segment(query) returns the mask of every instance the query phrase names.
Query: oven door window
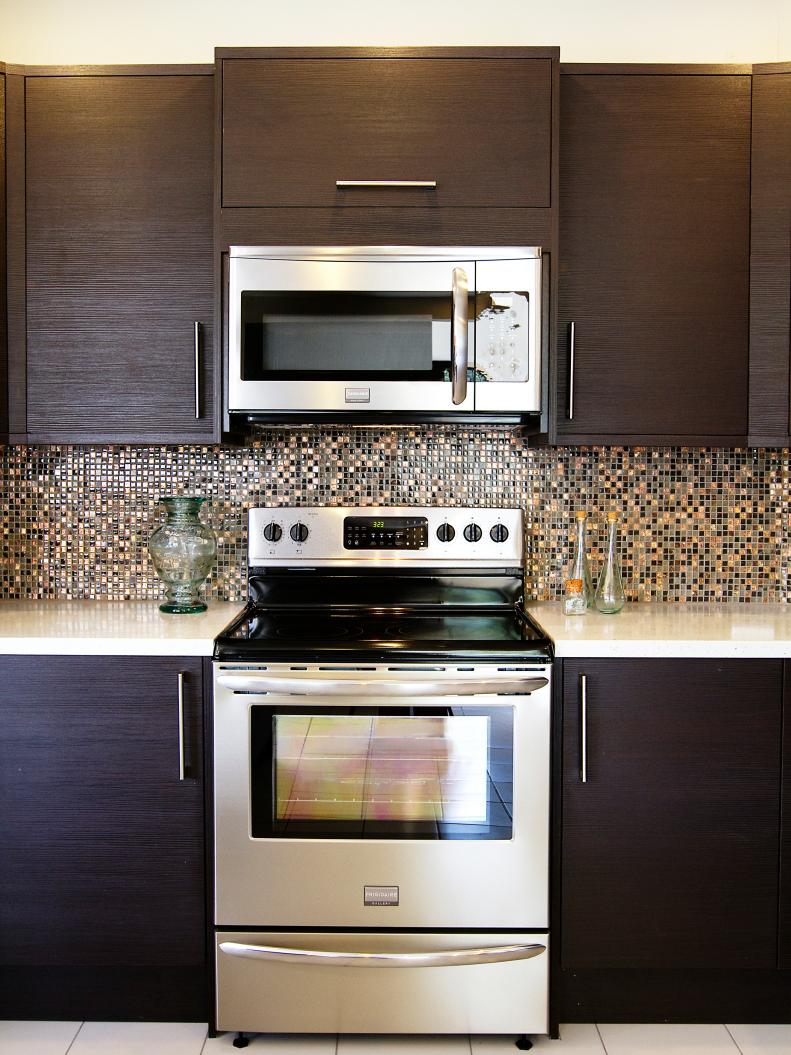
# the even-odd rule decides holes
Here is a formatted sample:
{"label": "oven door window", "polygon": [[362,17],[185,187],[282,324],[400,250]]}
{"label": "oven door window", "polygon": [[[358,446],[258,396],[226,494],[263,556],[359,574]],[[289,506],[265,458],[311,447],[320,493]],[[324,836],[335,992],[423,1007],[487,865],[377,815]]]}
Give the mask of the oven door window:
{"label": "oven door window", "polygon": [[[244,381],[286,380],[367,380],[450,381],[451,329],[451,298],[449,292],[347,292],[327,291],[243,292],[241,296],[241,376]],[[469,296],[468,317],[473,320],[474,296]]]}
{"label": "oven door window", "polygon": [[511,707],[374,708],[370,707],[327,708],[318,713],[307,707],[282,709],[255,705],[251,709],[251,834],[253,838],[326,838],[506,840],[512,838],[513,712]]}

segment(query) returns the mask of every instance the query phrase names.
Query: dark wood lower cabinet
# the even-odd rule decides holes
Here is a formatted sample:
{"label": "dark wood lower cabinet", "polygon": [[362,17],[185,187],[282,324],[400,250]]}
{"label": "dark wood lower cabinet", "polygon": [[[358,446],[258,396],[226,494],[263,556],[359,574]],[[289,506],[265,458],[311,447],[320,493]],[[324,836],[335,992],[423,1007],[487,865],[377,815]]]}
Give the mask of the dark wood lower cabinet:
{"label": "dark wood lower cabinet", "polygon": [[791,662],[786,662],[785,669],[783,703],[784,707],[783,726],[782,816],[781,820],[780,895],[778,954],[779,967],[791,972]]}
{"label": "dark wood lower cabinet", "polygon": [[[200,658],[0,657],[0,711],[4,725],[0,746],[0,1017],[201,1019],[206,1013],[206,958],[202,717],[203,678]],[[184,717],[184,779],[180,779],[179,686],[181,679]]]}

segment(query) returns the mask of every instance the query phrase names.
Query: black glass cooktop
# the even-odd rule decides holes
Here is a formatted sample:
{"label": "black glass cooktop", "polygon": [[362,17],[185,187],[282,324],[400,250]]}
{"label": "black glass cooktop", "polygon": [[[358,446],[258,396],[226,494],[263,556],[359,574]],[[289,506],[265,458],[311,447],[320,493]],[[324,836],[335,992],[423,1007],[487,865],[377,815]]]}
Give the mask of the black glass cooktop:
{"label": "black glass cooktop", "polygon": [[291,611],[250,606],[216,641],[216,656],[223,659],[244,658],[290,659],[312,655],[326,658],[331,652],[371,659],[378,655],[388,658],[479,656],[485,658],[501,655],[547,658],[550,654],[550,644],[543,631],[518,609],[445,611],[441,612],[385,610],[328,612],[326,608]]}

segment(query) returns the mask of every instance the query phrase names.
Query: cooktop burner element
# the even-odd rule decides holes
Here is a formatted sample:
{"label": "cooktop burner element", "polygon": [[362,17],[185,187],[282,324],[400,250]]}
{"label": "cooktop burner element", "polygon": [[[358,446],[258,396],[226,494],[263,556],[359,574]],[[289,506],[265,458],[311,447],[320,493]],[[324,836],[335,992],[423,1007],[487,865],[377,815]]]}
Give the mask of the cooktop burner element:
{"label": "cooktop burner element", "polygon": [[250,511],[249,572],[249,606],[217,640],[216,658],[227,660],[335,659],[425,661],[446,658],[485,659],[551,656],[551,645],[543,632],[524,612],[523,539],[521,511],[494,509],[410,509],[401,507],[357,510],[338,508],[255,509]]}

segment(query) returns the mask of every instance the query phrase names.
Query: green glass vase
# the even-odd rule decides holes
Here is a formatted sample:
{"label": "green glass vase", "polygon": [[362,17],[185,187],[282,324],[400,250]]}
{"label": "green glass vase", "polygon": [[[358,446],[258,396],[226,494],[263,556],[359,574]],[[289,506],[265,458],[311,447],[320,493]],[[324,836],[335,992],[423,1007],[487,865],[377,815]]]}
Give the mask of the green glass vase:
{"label": "green glass vase", "polygon": [[159,499],[166,512],[166,520],[152,533],[149,543],[149,550],[156,572],[166,587],[166,601],[159,606],[162,612],[177,614],[190,614],[205,611],[207,607],[198,595],[198,591],[210,572],[216,552],[216,540],[213,530],[199,519],[199,511],[206,499],[198,496],[169,496]]}

